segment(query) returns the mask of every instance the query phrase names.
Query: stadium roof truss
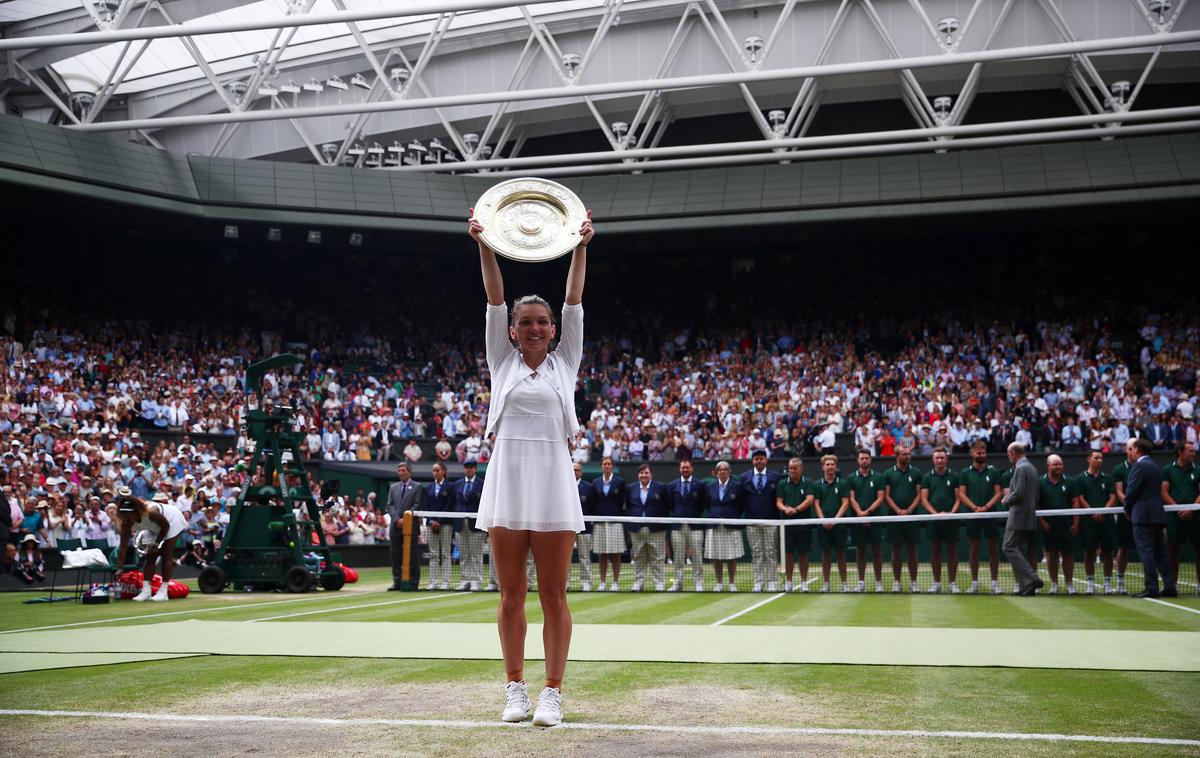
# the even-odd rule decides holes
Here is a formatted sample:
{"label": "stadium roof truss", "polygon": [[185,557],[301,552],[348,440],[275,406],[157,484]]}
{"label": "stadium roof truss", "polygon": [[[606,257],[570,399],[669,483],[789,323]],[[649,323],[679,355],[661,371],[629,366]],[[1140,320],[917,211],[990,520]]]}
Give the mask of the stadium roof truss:
{"label": "stadium roof truss", "polygon": [[[243,124],[285,120],[316,164],[362,166],[401,171],[581,174],[938,150],[967,147],[1195,129],[1200,122],[1200,106],[1135,110],[1141,92],[1167,50],[1195,58],[1200,28],[1187,0],[1099,0],[1095,13],[1122,12],[1132,19],[1127,35],[1103,37],[1078,32],[1057,0],[546,0],[511,5],[497,0],[262,0],[246,3],[225,0],[16,0],[0,5],[2,76],[37,89],[67,127],[82,131],[120,131],[161,148],[172,129],[215,129],[206,152],[222,156]],[[965,120],[989,67],[1017,61],[1059,61],[1062,84],[1081,115],[966,124]],[[891,76],[914,123],[911,129],[808,135],[832,77]],[[663,147],[659,144],[676,115],[680,96],[734,88],[761,137],[755,140]],[[521,157],[528,119],[513,110],[515,104],[581,104],[608,145],[608,150]],[[438,58],[489,43],[518,47],[504,87],[482,92],[429,75]],[[624,16],[626,21],[653,21],[664,27],[644,78],[608,80],[591,68],[606,45],[632,43],[613,37]],[[386,147],[368,136],[380,115],[407,111],[429,113],[451,143],[394,140]],[[1101,53],[1146,57],[1136,81],[1107,81],[1093,58]],[[1035,16],[1047,42],[1002,47],[996,44],[1018,5],[1027,25]],[[966,70],[955,96],[930,95],[917,72],[949,66]],[[819,42],[778,64],[779,50],[793,44],[799,6],[806,6],[805,26],[820,20]],[[764,108],[754,86],[788,87],[791,106]],[[873,35],[867,56],[832,55],[849,35]],[[764,17],[764,35],[735,33],[731,12]],[[683,50],[703,44],[705,63],[682,75],[678,71]],[[119,97],[149,103],[138,118],[109,107]],[[633,116],[613,121],[602,111],[618,98]],[[327,120],[345,116],[345,134],[329,139]],[[931,13],[927,8],[967,7],[965,18]]]}

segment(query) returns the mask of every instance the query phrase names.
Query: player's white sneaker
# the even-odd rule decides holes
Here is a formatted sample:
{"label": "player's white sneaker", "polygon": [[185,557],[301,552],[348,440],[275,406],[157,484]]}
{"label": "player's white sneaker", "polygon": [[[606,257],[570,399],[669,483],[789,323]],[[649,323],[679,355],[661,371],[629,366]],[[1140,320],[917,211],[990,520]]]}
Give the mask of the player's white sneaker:
{"label": "player's white sneaker", "polygon": [[1122,577],[1118,581],[1116,592],[1119,594],[1127,594],[1126,586]]}
{"label": "player's white sneaker", "polygon": [[949,587],[951,594],[960,594],[960,590],[955,582],[951,581]]}
{"label": "player's white sneaker", "polygon": [[672,592],[679,592],[681,588],[681,584],[677,581],[673,581],[670,586],[669,591]]}
{"label": "player's white sneaker", "polygon": [[522,681],[507,682],[506,689],[506,704],[501,719],[506,722],[517,722],[522,721],[528,717],[532,708],[532,704],[529,698],[526,684]]}
{"label": "player's white sneaker", "polygon": [[597,586],[597,592],[603,592],[607,589],[605,581],[600,581]]}
{"label": "player's white sneaker", "polygon": [[842,593],[849,593],[851,590],[850,585],[845,582],[840,582],[839,585]]}
{"label": "player's white sneaker", "polygon": [[1059,594],[1059,587],[1057,583],[1052,583],[1049,590],[1048,594]]}
{"label": "player's white sneaker", "polygon": [[694,590],[697,592],[703,592],[703,585],[702,581],[696,581],[695,583]]}
{"label": "player's white sneaker", "polygon": [[1094,578],[1088,577],[1086,585],[1086,593],[1090,595],[1095,594],[1096,590],[1096,587]]}
{"label": "player's white sneaker", "polygon": [[940,593],[941,589],[941,585],[940,582],[933,582],[930,588],[930,592],[934,594]]}
{"label": "player's white sneaker", "polygon": [[828,593],[830,590],[830,586],[828,582],[823,582],[819,592],[824,593]]}
{"label": "player's white sneaker", "polygon": [[1106,581],[1103,586],[1103,594],[1110,595],[1114,594],[1114,590],[1110,583]]}
{"label": "player's white sneaker", "polygon": [[610,586],[609,589],[610,592],[617,592],[619,589],[618,584],[616,580],[614,580]]}
{"label": "player's white sneaker", "polygon": [[920,591],[918,585],[916,581],[910,581],[910,592],[917,595]]}
{"label": "player's white sneaker", "polygon": [[723,582],[716,582],[713,591],[718,593],[723,591]]}
{"label": "player's white sneaker", "polygon": [[865,581],[860,579],[857,583],[855,591],[861,593],[865,592],[866,588]]}
{"label": "player's white sneaker", "polygon": [[643,583],[639,581],[635,581],[631,588],[631,592],[640,592],[643,588]]}
{"label": "player's white sneaker", "polygon": [[967,593],[970,594],[977,594],[979,589],[979,584],[977,580],[973,580],[969,586]]}
{"label": "player's white sneaker", "polygon": [[733,581],[730,581],[728,588],[729,593],[736,593],[739,591],[737,587]]}
{"label": "player's white sneaker", "polygon": [[1066,587],[1068,595],[1072,595],[1076,594],[1076,590],[1073,584],[1070,584]]}
{"label": "player's white sneaker", "polygon": [[150,601],[155,602],[163,602],[168,601],[168,587],[165,581],[161,585],[159,591],[155,593],[150,597]]}
{"label": "player's white sneaker", "polygon": [[533,726],[550,727],[559,725],[563,718],[561,691],[557,688],[545,687],[540,694],[538,704],[532,722]]}
{"label": "player's white sneaker", "polygon": [[882,582],[877,581],[875,584],[875,593],[884,593],[884,587]]}
{"label": "player's white sneaker", "polygon": [[665,589],[664,585],[660,583],[656,583],[654,586],[654,591],[657,592],[663,592]]}
{"label": "player's white sneaker", "polygon": [[896,593],[901,593],[901,584],[899,580],[895,580],[892,585],[891,592]]}
{"label": "player's white sneaker", "polygon": [[498,591],[498,585],[494,582],[490,582],[485,586],[485,591],[490,592],[494,592]]}
{"label": "player's white sneaker", "polygon": [[809,592],[809,581],[802,581],[799,585],[800,592],[805,593]]}
{"label": "player's white sneaker", "polygon": [[142,590],[131,599],[138,602],[142,602],[150,599],[152,591],[150,582],[144,581],[143,583]]}
{"label": "player's white sneaker", "polygon": [[1000,587],[998,581],[991,581],[991,588],[992,594],[1001,594]]}
{"label": "player's white sneaker", "polygon": [[794,586],[791,581],[787,581],[784,585],[784,592],[789,593],[794,592]]}
{"label": "player's white sneaker", "polygon": [[757,593],[762,591],[763,587],[762,583],[757,582],[752,585],[752,592]]}
{"label": "player's white sneaker", "polygon": [[772,593],[778,592],[778,586],[776,582],[769,582],[766,586],[766,591]]}
{"label": "player's white sneaker", "polygon": [[581,582],[581,588],[583,592],[590,592],[592,589],[590,582]]}

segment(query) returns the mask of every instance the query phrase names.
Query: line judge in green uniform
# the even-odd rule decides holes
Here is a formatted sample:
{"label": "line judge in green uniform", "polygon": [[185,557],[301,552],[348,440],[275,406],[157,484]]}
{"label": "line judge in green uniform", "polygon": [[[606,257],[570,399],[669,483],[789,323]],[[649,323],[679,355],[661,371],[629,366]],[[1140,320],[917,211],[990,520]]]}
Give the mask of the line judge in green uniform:
{"label": "line judge in green uniform", "polygon": [[[872,457],[870,450],[862,448],[857,451],[857,470],[847,477],[851,507],[855,515],[861,517],[884,515],[884,477],[871,469]],[[865,592],[865,574],[867,547],[870,546],[873,561],[876,593],[883,593],[882,574],[882,539],[885,529],[883,524],[856,523],[851,528],[853,543],[856,548],[859,592]]]}
{"label": "line judge in green uniform", "polygon": [[[972,465],[962,470],[958,476],[959,504],[969,512],[997,512],[1005,510],[1000,504],[1002,497],[1001,473],[997,468],[987,463],[987,443],[982,440],[977,440],[971,444]],[[971,581],[968,593],[973,594],[978,592],[978,576],[981,539],[986,539],[987,543],[992,595],[1001,593],[998,581],[999,563],[999,537],[1004,525],[1004,520],[997,518],[967,520],[965,528],[969,543],[969,554]]]}
{"label": "line judge in green uniform", "polygon": [[[1131,519],[1125,514],[1117,514],[1117,537],[1118,547],[1116,561],[1117,584],[1116,589],[1117,594],[1126,594],[1125,573],[1127,565],[1132,555],[1136,552],[1136,547],[1133,539]],[[1125,508],[1125,486],[1127,482],[1130,468],[1128,461],[1123,459],[1110,473],[1116,496],[1116,505]]]}
{"label": "line judge in green uniform", "polygon": [[951,517],[959,508],[958,485],[957,476],[948,468],[948,453],[945,448],[939,447],[934,449],[932,457],[934,469],[922,478],[920,496],[923,507],[930,515],[945,514],[946,521],[932,521],[928,525],[932,543],[932,565],[934,580],[930,591],[938,594],[941,590],[942,549],[944,544],[948,567],[949,589],[952,594],[960,593],[956,581],[958,563],[957,548],[958,522]]}
{"label": "line judge in green uniform", "polygon": [[[898,446],[896,450],[896,465],[884,473],[885,501],[893,516],[910,516],[920,506],[919,489],[922,472],[911,465],[911,447]],[[900,592],[901,558],[900,550],[903,545],[907,552],[911,592],[915,593],[919,591],[916,579],[917,573],[917,551],[920,541],[920,522],[893,522],[888,525],[887,534],[891,549],[894,582],[892,592]]]}
{"label": "line judge in green uniform", "polygon": [[[840,518],[844,516],[849,507],[849,488],[845,480],[837,472],[837,457],[833,455],[823,455],[820,460],[823,476],[811,486],[818,518]],[[830,592],[831,554],[836,552],[841,592],[849,592],[845,554],[845,549],[847,542],[847,525],[826,523],[816,530],[822,554],[822,566],[823,584],[820,592]]]}
{"label": "line judge in green uniform", "polygon": [[[1043,537],[1050,581],[1049,594],[1058,593],[1058,568],[1061,560],[1067,594],[1074,594],[1073,575],[1073,544],[1079,530],[1079,516],[1056,516],[1052,517],[1039,517]],[[1077,494],[1074,481],[1063,473],[1064,463],[1060,456],[1053,454],[1047,457],[1047,473],[1040,478],[1039,510],[1074,509]]]}
{"label": "line judge in green uniform", "polygon": [[[1166,505],[1193,504],[1200,502],[1200,473],[1195,464],[1195,443],[1187,442],[1178,448],[1176,460],[1163,468],[1162,498]],[[1195,554],[1197,578],[1200,578],[1200,511],[1183,511],[1167,513],[1168,556],[1173,568],[1173,575],[1178,578],[1181,550],[1190,543]]]}
{"label": "line judge in green uniform", "polygon": [[[1111,583],[1113,558],[1117,542],[1116,522],[1112,514],[1095,514],[1082,516],[1081,529],[1085,552],[1085,570],[1087,578],[1087,594],[1095,594],[1095,573],[1096,552],[1099,550],[1103,565],[1103,594],[1113,594]],[[1076,506],[1084,509],[1113,507],[1116,502],[1116,492],[1111,476],[1102,471],[1103,453],[1094,449],[1088,456],[1086,470],[1075,478],[1077,495]]]}
{"label": "line judge in green uniform", "polygon": [[[810,482],[803,477],[803,462],[799,457],[792,457],[787,464],[788,476],[780,480],[776,487],[776,506],[784,519],[809,519],[815,516],[811,506],[815,500],[810,491]],[[809,553],[812,542],[810,526],[788,526],[784,527],[785,592],[794,592],[797,585],[793,584],[794,570],[797,558],[800,566],[801,580],[798,586],[801,592],[808,592]]]}

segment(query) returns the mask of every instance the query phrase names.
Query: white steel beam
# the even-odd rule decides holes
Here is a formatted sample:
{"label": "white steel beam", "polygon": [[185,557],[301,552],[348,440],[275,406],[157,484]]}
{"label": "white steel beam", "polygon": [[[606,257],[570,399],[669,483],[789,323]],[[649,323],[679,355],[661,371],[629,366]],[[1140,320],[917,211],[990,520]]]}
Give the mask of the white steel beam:
{"label": "white steel beam", "polygon": [[[0,39],[0,50],[22,50],[73,45],[98,45],[130,40],[181,37],[234,32],[342,23],[475,10],[493,10],[511,7],[513,0],[425,0],[404,5],[388,4],[383,7],[297,16],[286,15],[227,22],[213,21],[150,27]],[[522,0],[527,5],[550,3],[558,0]]]}
{"label": "white steel beam", "polygon": [[654,90],[672,90],[734,85],[815,77],[935,67],[949,65],[1055,57],[1108,50],[1123,50],[1200,42],[1200,29],[1178,32],[976,51],[967,53],[807,66],[770,70],[761,70],[529,89],[524,90],[465,94],[374,103],[315,106],[279,111],[205,114],[94,123],[71,127],[83,131],[114,131],[250,121],[260,121],[437,108],[471,105],[616,94]]}
{"label": "white steel beam", "polygon": [[948,126],[781,139],[766,143],[756,140],[700,145],[685,145],[660,148],[636,148],[617,154],[606,151],[463,162],[450,165],[416,165],[388,169],[395,171],[425,173],[459,172],[480,169],[521,169],[633,158],[644,159],[672,158],[718,154],[754,153],[770,147],[778,158],[804,158],[816,148],[873,145],[914,139],[946,137],[976,137],[988,135],[1020,133],[1048,133],[1052,130],[1123,123],[1138,124],[1149,122],[1200,119],[1200,105],[1108,114],[1095,114],[956,126]]}

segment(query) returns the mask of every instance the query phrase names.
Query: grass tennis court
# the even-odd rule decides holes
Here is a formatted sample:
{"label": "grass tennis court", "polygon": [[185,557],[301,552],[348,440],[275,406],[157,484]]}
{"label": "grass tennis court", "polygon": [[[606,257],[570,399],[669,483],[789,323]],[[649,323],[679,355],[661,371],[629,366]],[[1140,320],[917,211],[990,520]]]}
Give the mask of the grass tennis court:
{"label": "grass tennis court", "polygon": [[[477,660],[453,636],[435,633],[438,624],[485,625],[460,629],[494,635],[495,593],[386,593],[386,570],[369,569],[346,592],[303,596],[227,593],[158,605],[123,602],[108,606],[21,605],[28,593],[0,595],[0,665],[15,655],[33,656],[49,668],[0,674],[0,727],[7,743],[31,754],[109,755],[138,752],[148,738],[165,751],[196,754],[258,753],[300,755],[445,754],[463,755],[558,754],[587,751],[619,755],[798,753],[967,755],[982,752],[1017,755],[1198,755],[1200,743],[1195,704],[1200,701],[1200,675],[1196,672],[928,665],[750,664],[596,660],[571,662],[565,689],[569,727],[547,731],[499,725],[501,668],[495,660]],[[953,596],[573,593],[570,601],[577,626],[630,634],[651,625],[678,630],[681,647],[714,631],[752,645],[756,629],[788,634],[890,628],[896,650],[935,645],[924,630],[934,629],[1000,640],[1007,630],[1079,633],[1080,645],[1097,633],[1159,634],[1180,641],[1200,633],[1200,601],[1193,595],[1163,604],[1118,597]],[[126,627],[131,641],[186,628],[210,629],[232,648],[271,639],[277,655],[220,655],[128,662],[128,653],[160,652],[134,646],[121,660],[111,648],[87,660],[61,644],[64,639],[121,641]],[[1096,667],[1123,653],[1119,643],[1094,649]],[[1082,741],[1094,737],[1175,740],[1166,743]],[[529,596],[530,623],[541,621],[535,595]],[[529,662],[527,679],[540,679],[541,661]],[[531,648],[541,648],[531,627]]]}

